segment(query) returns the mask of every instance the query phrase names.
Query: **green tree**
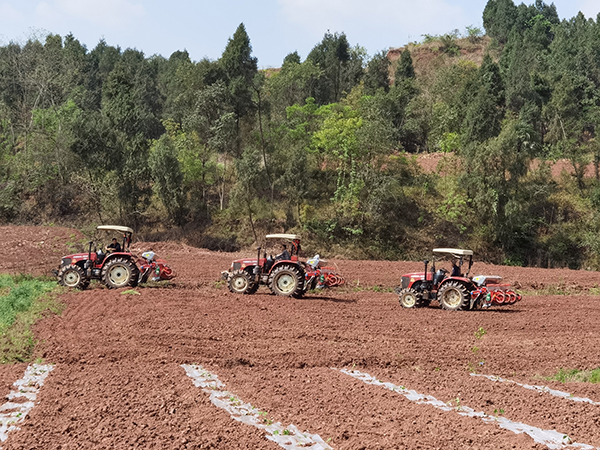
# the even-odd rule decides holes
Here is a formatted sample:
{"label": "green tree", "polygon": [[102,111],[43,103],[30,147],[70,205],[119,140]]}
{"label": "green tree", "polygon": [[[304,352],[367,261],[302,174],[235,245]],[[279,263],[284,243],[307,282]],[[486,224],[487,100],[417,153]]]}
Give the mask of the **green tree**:
{"label": "green tree", "polygon": [[149,160],[149,164],[154,185],[154,189],[166,210],[171,220],[180,226],[183,224],[184,212],[183,174],[177,157],[178,153],[173,142],[169,136],[165,134],[158,140],[153,145],[150,152]]}
{"label": "green tree", "polygon": [[[228,164],[231,164],[231,157],[235,155],[234,151],[237,137],[235,112],[229,102],[229,91],[226,85],[220,81],[197,92],[194,110],[184,118],[183,131],[190,136],[195,135],[197,139],[191,138],[186,147],[186,162],[184,170],[186,172],[188,181],[198,186],[201,193],[200,198],[205,199],[206,190],[210,184],[216,183],[219,187],[219,206],[222,211],[225,206],[228,182]],[[218,157],[221,161],[221,169],[214,173],[217,167],[212,164]],[[191,173],[196,174],[190,179]]]}
{"label": "green tree", "polygon": [[390,78],[389,74],[391,63],[387,56],[387,51],[382,51],[373,56],[373,57],[367,64],[366,72],[364,76],[365,90],[367,94],[373,94],[380,88],[387,92],[390,87]]}
{"label": "green tree", "polygon": [[505,44],[508,40],[509,35],[511,30],[514,25],[517,18],[517,8],[513,2],[513,0],[489,0],[486,5],[483,12],[483,24],[487,34],[501,44]]}
{"label": "green tree", "polygon": [[[235,32],[232,38],[230,38],[219,62],[222,69],[225,83],[229,91],[229,99],[236,117],[236,124],[238,137],[241,131],[239,122],[255,111],[256,105],[253,100],[254,88],[253,84],[257,71],[257,58],[252,56],[252,48],[250,43],[250,39],[242,22]],[[238,140],[237,149],[237,153],[240,157],[241,149],[241,142]]]}
{"label": "green tree", "polygon": [[306,61],[303,63],[297,62],[296,58],[292,59],[287,58],[280,71],[273,74],[267,78],[265,88],[267,98],[272,108],[272,113],[280,118],[285,117],[287,108],[295,104],[304,104],[305,100],[310,97],[313,90],[321,75],[321,70],[312,61]]}
{"label": "green tree", "polygon": [[464,139],[465,143],[482,142],[496,136],[500,133],[505,112],[504,109],[504,89],[498,65],[494,63],[489,55],[486,55],[478,73],[477,82],[470,88],[474,89],[475,95],[473,99],[468,106],[466,115],[463,126],[464,128]]}
{"label": "green tree", "polygon": [[344,33],[339,34],[327,32],[320,43],[315,46],[308,55],[307,60],[320,67],[322,74],[315,86],[313,96],[318,104],[323,105],[339,101],[344,93],[348,93],[361,79],[363,75],[363,61],[365,54],[364,49],[357,47],[352,49]]}
{"label": "green tree", "polygon": [[411,79],[415,79],[415,72],[412,59],[412,55],[408,49],[404,49],[406,50],[402,51],[396,67],[395,76],[395,83],[399,83],[405,80]]}

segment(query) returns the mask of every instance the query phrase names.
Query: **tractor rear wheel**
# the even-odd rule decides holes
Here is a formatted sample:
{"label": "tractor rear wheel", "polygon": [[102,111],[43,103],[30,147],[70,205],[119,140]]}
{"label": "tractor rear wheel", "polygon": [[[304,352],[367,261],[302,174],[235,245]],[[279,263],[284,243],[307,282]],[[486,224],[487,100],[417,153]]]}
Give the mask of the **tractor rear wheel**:
{"label": "tractor rear wheel", "polygon": [[274,269],[269,277],[268,286],[274,294],[281,296],[286,296],[290,297],[301,298],[304,292],[304,272],[296,266],[293,265],[283,264]]}
{"label": "tractor rear wheel", "polygon": [[89,286],[90,280],[86,277],[85,270],[79,266],[74,264],[62,266],[58,273],[59,284],[67,287],[74,288],[82,290],[87,288]]}
{"label": "tractor rear wheel", "polygon": [[419,307],[421,303],[422,299],[422,295],[413,289],[407,288],[402,288],[399,293],[399,299],[400,303],[403,308],[412,308]]}
{"label": "tractor rear wheel", "polygon": [[111,289],[115,288],[130,287],[134,287],[138,285],[139,270],[136,264],[131,259],[118,257],[110,260],[103,267],[101,274],[101,278],[107,287]]}
{"label": "tractor rear wheel", "polygon": [[231,292],[237,294],[253,294],[257,291],[258,287],[257,283],[253,281],[251,275],[247,271],[243,270],[235,270],[231,276],[228,280],[228,287]]}
{"label": "tractor rear wheel", "polygon": [[455,281],[451,281],[442,285],[438,292],[438,299],[442,308],[448,310],[460,310],[469,309],[469,297],[468,292],[464,285]]}

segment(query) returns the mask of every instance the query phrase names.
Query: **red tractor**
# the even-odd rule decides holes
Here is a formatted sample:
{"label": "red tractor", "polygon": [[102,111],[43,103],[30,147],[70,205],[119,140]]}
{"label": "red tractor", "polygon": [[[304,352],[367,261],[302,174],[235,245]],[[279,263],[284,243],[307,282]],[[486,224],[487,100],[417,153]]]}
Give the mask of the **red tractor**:
{"label": "red tractor", "polygon": [[64,256],[56,274],[61,285],[74,288],[83,289],[88,287],[92,279],[101,280],[108,288],[119,288],[127,286],[135,287],[138,283],[139,271],[135,258],[131,253],[129,249],[131,242],[133,230],[129,227],[110,225],[101,225],[96,229],[122,234],[122,243],[117,243],[116,247],[92,248],[94,241],[89,241],[88,252]]}
{"label": "red tractor", "polygon": [[[268,286],[272,293],[276,295],[300,298],[308,291],[316,288],[337,286],[343,284],[344,280],[332,267],[322,267],[323,261],[319,261],[318,255],[307,263],[298,260],[300,249],[300,236],[292,234],[272,234],[265,237],[269,243],[273,240],[285,241],[290,244],[290,252],[286,251],[275,257],[271,255],[267,256],[267,250],[258,246],[256,259],[242,259],[234,261],[229,270],[221,272],[221,279],[226,280],[230,291],[237,294],[254,294],[261,284]],[[261,249],[263,253],[261,258]]]}
{"label": "red tractor", "polygon": [[[509,285],[501,283],[502,277],[494,275],[490,276],[482,275],[469,278],[469,273],[473,263],[471,250],[444,248],[433,249],[435,255],[451,256],[452,260],[452,271],[441,268],[436,271],[434,260],[430,271],[427,270],[429,261],[424,261],[424,271],[406,274],[401,277],[401,286],[396,289],[400,303],[404,308],[427,307],[432,300],[437,300],[442,308],[448,310],[470,310],[489,307],[493,305],[503,305],[512,304],[522,299],[521,295],[515,292]],[[468,266],[466,273],[462,272],[463,262],[468,256]]]}

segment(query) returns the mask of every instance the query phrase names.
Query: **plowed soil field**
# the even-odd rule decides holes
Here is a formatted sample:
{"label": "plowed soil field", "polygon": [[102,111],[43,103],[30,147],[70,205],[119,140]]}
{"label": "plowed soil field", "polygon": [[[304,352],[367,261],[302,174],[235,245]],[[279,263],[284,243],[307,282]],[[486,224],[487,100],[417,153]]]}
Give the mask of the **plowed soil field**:
{"label": "plowed soil field", "polygon": [[[592,369],[600,367],[600,295],[596,295],[600,273],[556,269],[548,270],[492,266],[476,262],[472,271],[477,274],[497,274],[520,287],[524,300],[513,305],[472,312],[448,312],[437,307],[403,310],[391,289],[398,284],[402,273],[421,270],[421,262],[333,261],[347,280],[347,286],[292,299],[271,295],[265,286],[252,296],[232,295],[218,279],[234,258],[250,255],[211,252],[177,243],[137,243],[133,247],[137,253],[150,247],[176,270],[179,276],[167,286],[136,288],[138,295],[94,285],[87,291],[60,294],[67,308],[60,316],[49,316],[36,325],[36,358],[55,365],[37,396],[36,405],[2,445],[2,449],[234,449],[325,448],[318,443],[286,448],[267,438],[268,432],[232,417],[232,413],[207,390],[197,387],[181,365],[196,364],[220,380],[231,405],[245,402],[255,407],[261,424],[281,423],[287,433],[293,423],[301,431],[318,436],[333,449],[531,449],[600,447],[600,384],[562,383],[547,380],[560,369]],[[76,231],[55,227],[0,227],[0,272],[45,274],[56,266],[74,238],[81,238]],[[7,395],[28,364],[0,366],[0,396]],[[561,442],[553,444],[532,437],[536,430],[554,431]],[[572,395],[565,398],[522,386],[546,386]],[[474,371],[511,381],[495,381],[470,374]],[[539,295],[554,289],[573,293],[569,295]],[[375,381],[369,384],[354,376],[359,372]],[[522,424],[519,435],[506,424]]]}

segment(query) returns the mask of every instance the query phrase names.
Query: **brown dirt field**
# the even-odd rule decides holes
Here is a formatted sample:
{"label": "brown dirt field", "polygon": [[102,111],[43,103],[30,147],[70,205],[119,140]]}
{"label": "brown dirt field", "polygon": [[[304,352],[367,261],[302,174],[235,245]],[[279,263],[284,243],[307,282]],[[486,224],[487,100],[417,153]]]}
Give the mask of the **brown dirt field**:
{"label": "brown dirt field", "polygon": [[[443,174],[444,172],[444,167],[442,163],[447,159],[453,158],[453,154],[449,153],[424,153],[417,155],[417,160],[421,168],[427,173],[439,172]],[[567,159],[560,159],[550,164],[553,178],[559,178],[564,173],[574,176],[574,170],[572,165]],[[595,177],[595,170],[593,164],[589,164],[586,168],[584,176],[590,178]],[[535,168],[540,164],[535,161],[532,164],[532,168]]]}
{"label": "brown dirt field", "polygon": [[[234,296],[218,280],[219,272],[241,254],[216,253],[176,243],[136,243],[137,252],[150,247],[179,273],[170,286],[138,288],[139,296],[96,286],[86,291],[60,294],[67,306],[62,315],[45,318],[34,329],[39,342],[35,356],[57,365],[41,389],[36,407],[2,445],[4,449],[161,449],[170,448],[269,449],[282,448],[264,437],[265,432],[232,419],[227,412],[212,405],[209,395],[194,386],[180,365],[197,363],[218,376],[232,394],[267,413],[270,419],[320,435],[335,449],[543,449],[525,434],[518,435],[490,423],[411,402],[403,396],[345,375],[333,368],[355,369],[455,405],[460,404],[491,415],[502,409],[504,418],[567,434],[574,441],[600,448],[600,406],[580,403],[469,375],[469,367],[477,367],[479,373],[499,376],[523,383],[547,386],[600,402],[600,385],[545,381],[560,368],[594,369],[600,366],[599,297],[585,291],[600,284],[599,272],[531,269],[474,264],[474,272],[498,274],[526,289],[560,284],[580,294],[555,296],[527,295],[516,305],[475,312],[448,312],[435,307],[411,310],[401,309],[395,294],[384,291],[397,285],[403,272],[421,270],[421,262],[333,261],[350,283],[344,288],[293,299],[272,296],[264,286],[253,296]],[[0,227],[0,272],[33,272],[59,264],[60,247],[74,231],[56,228]],[[22,376],[26,365],[0,366],[0,394],[7,395],[11,383]],[[57,246],[41,252],[35,243],[56,238]],[[480,326],[487,332],[480,340],[474,336]]]}

